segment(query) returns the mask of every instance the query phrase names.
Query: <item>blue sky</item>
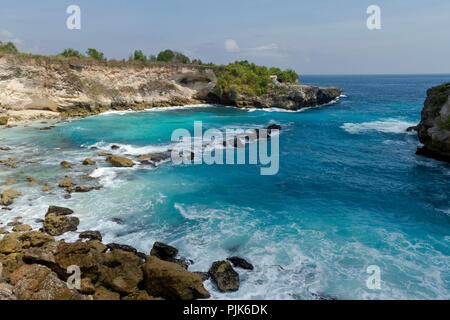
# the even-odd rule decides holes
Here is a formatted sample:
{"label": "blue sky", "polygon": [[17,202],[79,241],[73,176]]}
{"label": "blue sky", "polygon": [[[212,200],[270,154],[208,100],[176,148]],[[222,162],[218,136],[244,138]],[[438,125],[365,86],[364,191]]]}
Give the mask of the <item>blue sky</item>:
{"label": "blue sky", "polygon": [[[199,58],[206,62],[224,63],[245,59],[260,64],[294,69],[301,74],[434,73],[450,73],[450,0],[318,0],[313,1],[293,0],[190,0],[127,0],[57,0],[43,1],[3,0],[0,9],[0,41],[14,41],[21,51],[43,54],[57,54],[64,48],[72,47],[84,52],[89,47],[97,48],[109,58],[126,58],[135,49],[141,49],[148,55],[169,48],[183,52],[192,58]],[[368,30],[366,26],[366,8],[373,4],[380,6],[382,30]],[[68,30],[66,26],[66,8],[73,4],[81,7],[81,30]]]}

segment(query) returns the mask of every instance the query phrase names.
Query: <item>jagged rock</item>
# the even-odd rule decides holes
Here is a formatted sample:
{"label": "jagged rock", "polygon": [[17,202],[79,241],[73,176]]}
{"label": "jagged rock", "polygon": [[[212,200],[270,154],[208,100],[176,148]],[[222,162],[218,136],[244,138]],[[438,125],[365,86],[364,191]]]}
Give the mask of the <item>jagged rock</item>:
{"label": "jagged rock", "polygon": [[209,279],[210,277],[210,276],[209,272],[192,272],[200,276],[203,282],[204,281],[205,281]]}
{"label": "jagged rock", "polygon": [[96,163],[96,162],[88,158],[86,158],[83,162],[82,164],[85,165],[95,165]]}
{"label": "jagged rock", "polygon": [[94,300],[120,300],[120,294],[109,290],[102,286],[101,286],[97,288],[96,289],[94,296],[93,295]]}
{"label": "jagged rock", "polygon": [[104,263],[107,269],[103,270],[104,278],[103,282],[106,287],[111,289],[124,295],[132,294],[137,288],[139,283],[143,280],[142,263],[141,259],[133,253],[121,250],[114,250],[104,254]]}
{"label": "jagged rock", "polygon": [[53,189],[51,187],[44,185],[41,190],[44,192],[50,191]]}
{"label": "jagged rock", "polygon": [[71,167],[71,163],[70,163],[66,161],[63,161],[60,163],[62,167],[66,169],[70,169]]}
{"label": "jagged rock", "polygon": [[32,227],[28,225],[24,224],[26,225],[20,225],[13,227],[12,231],[17,232],[23,232],[32,230]]}
{"label": "jagged rock", "polygon": [[239,278],[239,274],[234,270],[229,262],[223,261],[215,261],[212,265],[209,271],[212,279],[216,284],[220,291],[238,291],[240,282]]}
{"label": "jagged rock", "polygon": [[112,150],[116,150],[120,149],[120,146],[116,145],[112,145],[111,148]]}
{"label": "jagged rock", "polygon": [[62,188],[69,188],[75,185],[75,184],[70,178],[66,178],[60,181],[58,186]]}
{"label": "jagged rock", "polygon": [[175,257],[178,253],[178,249],[169,245],[159,242],[155,242],[151,250],[150,254],[162,260],[166,260],[167,258],[171,258]]}
{"label": "jagged rock", "polygon": [[0,254],[0,263],[1,261],[3,268],[1,276],[0,274],[0,279],[3,278],[7,280],[8,280],[11,274],[18,268],[25,264],[23,260],[23,253],[19,252],[15,253],[5,254]]}
{"label": "jagged rock", "polygon": [[110,243],[106,245],[107,249],[112,250],[116,250],[116,249],[129,252],[136,254],[137,254],[137,250],[133,247],[128,245],[114,243]]}
{"label": "jagged rock", "polygon": [[10,147],[6,146],[0,146],[0,150],[3,151],[9,151],[12,149]]}
{"label": "jagged rock", "polygon": [[13,233],[9,233],[4,236],[0,241],[0,253],[3,254],[8,254],[13,253],[20,249],[20,245],[18,239],[18,235]]}
{"label": "jagged rock", "polygon": [[119,218],[112,218],[110,219],[113,223],[114,222],[118,224],[121,225],[123,224],[123,220]]}
{"label": "jagged rock", "polygon": [[105,160],[109,163],[115,167],[132,167],[135,165],[133,161],[130,159],[123,157],[111,155]]}
{"label": "jagged rock", "polygon": [[232,257],[230,257],[226,259],[232,263],[234,267],[238,267],[249,270],[253,270],[254,269],[253,265],[244,259],[236,256]]}
{"label": "jagged rock", "polygon": [[22,193],[14,190],[12,189],[8,189],[4,191],[3,191],[1,195],[1,199],[0,204],[3,205],[7,206],[12,204],[14,199],[19,197],[22,196]]}
{"label": "jagged rock", "polygon": [[90,295],[95,293],[95,288],[94,284],[92,284],[91,280],[87,278],[82,278],[81,281],[80,291],[83,295],[84,294]]}
{"label": "jagged rock", "polygon": [[179,265],[161,260],[153,256],[149,256],[143,267],[144,275],[144,287],[149,295],[157,297],[163,297],[167,299],[184,300],[190,300],[200,298],[209,298],[210,296],[209,292],[203,287],[203,283],[201,277],[184,269]]}
{"label": "jagged rock", "polygon": [[11,278],[11,282],[14,286],[13,292],[18,299],[23,300],[79,300],[83,299],[83,296],[75,290],[70,290],[65,282],[59,279],[56,274],[47,267],[36,264],[31,265],[25,265],[16,270],[10,277]]}
{"label": "jagged rock", "polygon": [[421,115],[421,120],[417,128],[418,135],[420,142],[424,144],[424,147],[418,149],[416,154],[422,155],[443,161],[450,162],[450,87],[450,83],[446,83],[432,88],[427,91],[427,95]]}
{"label": "jagged rock", "polygon": [[40,247],[46,243],[49,242],[53,242],[55,239],[51,236],[45,234],[45,233],[37,231],[30,231],[24,233],[20,235],[19,239],[20,241],[29,243],[31,247]]}
{"label": "jagged rock", "polygon": [[5,229],[0,227],[0,235],[6,234],[10,233]]}
{"label": "jagged rock", "polygon": [[107,248],[103,243],[98,240],[90,240],[85,242],[92,248],[96,250],[101,253],[106,252]]}
{"label": "jagged rock", "polygon": [[159,153],[156,153],[149,155],[149,159],[154,162],[159,162],[167,160],[171,158],[171,153],[169,152],[163,152]]}
{"label": "jagged rock", "polygon": [[79,236],[80,239],[97,240],[101,242],[102,240],[102,236],[100,232],[98,231],[83,231],[85,232],[81,232]]}
{"label": "jagged rock", "polygon": [[79,219],[76,217],[68,217],[74,212],[70,209],[61,207],[54,206],[50,206],[45,217],[44,224],[44,231],[53,236],[58,236],[63,234],[69,231],[76,231],[79,224]]}
{"label": "jagged rock", "polygon": [[76,192],[89,192],[95,189],[93,188],[95,187],[80,186],[76,186],[74,190]]}
{"label": "jagged rock", "polygon": [[29,177],[28,177],[25,179],[29,182],[29,186],[33,186],[38,184],[38,182],[35,178]]}
{"label": "jagged rock", "polygon": [[42,245],[38,247],[33,247],[26,250],[24,254],[22,259],[25,263],[29,264],[33,264],[35,263],[47,266],[53,270],[59,270],[56,262],[55,255],[57,251],[59,243],[57,242],[47,242]]}
{"label": "jagged rock", "polygon": [[4,116],[1,116],[0,119],[0,125],[6,126],[8,122],[8,117]]}
{"label": "jagged rock", "polygon": [[13,286],[9,284],[5,283],[0,283],[0,301],[5,300],[17,300],[17,297],[14,295],[13,290]]}
{"label": "jagged rock", "polygon": [[13,179],[9,180],[8,179],[5,183],[6,185],[15,184],[17,183],[17,181]]}
{"label": "jagged rock", "polygon": [[122,298],[122,300],[132,300],[136,301],[143,300],[165,300],[162,298],[156,298],[151,296],[144,290],[140,290],[136,292],[133,292],[135,293],[129,295]]}

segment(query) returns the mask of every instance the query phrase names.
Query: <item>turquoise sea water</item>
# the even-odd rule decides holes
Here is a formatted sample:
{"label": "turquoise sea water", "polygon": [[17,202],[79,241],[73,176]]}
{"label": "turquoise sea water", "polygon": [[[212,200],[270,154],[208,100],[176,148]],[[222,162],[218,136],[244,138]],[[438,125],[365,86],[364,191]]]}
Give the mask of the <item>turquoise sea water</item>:
{"label": "turquoise sea water", "polygon": [[[215,299],[316,299],[320,296],[342,299],[450,299],[450,165],[414,155],[419,144],[416,133],[407,133],[405,128],[418,123],[427,88],[450,80],[449,75],[422,75],[418,76],[304,76],[302,83],[343,87],[345,95],[336,104],[298,112],[278,112],[274,110],[245,110],[210,105],[138,112],[113,112],[59,124],[53,130],[39,131],[34,126],[0,130],[0,145],[12,146],[15,158],[38,163],[21,163],[16,170],[1,166],[0,182],[13,178],[20,181],[12,187],[26,194],[14,203],[11,211],[0,210],[0,221],[5,222],[16,216],[24,216],[24,222],[39,226],[35,219],[43,217],[49,204],[65,206],[75,210],[81,221],[79,230],[98,229],[104,236],[104,242],[127,243],[148,254],[154,241],[166,242],[179,248],[180,254],[196,261],[189,270],[206,271],[214,261],[233,255],[244,257],[255,265],[255,271],[238,270],[241,278],[240,291],[221,294],[209,281],[204,284]],[[278,175],[261,177],[259,167],[254,165],[173,165],[165,162],[156,168],[140,165],[133,168],[111,168],[97,154],[115,144],[122,148],[113,153],[128,155],[137,155],[166,150],[175,144],[169,140],[173,130],[179,128],[193,130],[194,121],[202,121],[204,128],[263,128],[274,122],[283,126],[280,136],[280,169]],[[71,199],[64,199],[62,190],[55,188],[51,194],[41,192],[39,187],[29,187],[22,180],[28,175],[55,185],[67,172],[58,165],[63,159],[77,164],[70,173],[79,184],[99,183],[106,187],[98,191],[73,194]],[[375,264],[381,269],[381,290],[371,290],[366,287],[367,268]],[[80,164],[86,156],[98,161],[97,167],[87,167]],[[81,174],[89,174],[100,181],[79,180]],[[64,238],[76,240],[77,234],[71,233]],[[111,218],[120,218],[124,223],[118,224]],[[2,152],[0,158],[7,158],[7,152]]]}

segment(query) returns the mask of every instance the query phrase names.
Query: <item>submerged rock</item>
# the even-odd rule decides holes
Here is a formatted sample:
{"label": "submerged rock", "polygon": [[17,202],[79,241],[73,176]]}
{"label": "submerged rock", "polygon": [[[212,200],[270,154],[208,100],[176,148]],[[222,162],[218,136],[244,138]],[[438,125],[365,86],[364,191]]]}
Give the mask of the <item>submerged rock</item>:
{"label": "submerged rock", "polygon": [[66,161],[62,161],[60,164],[63,168],[67,169],[71,168],[71,164],[70,163]]}
{"label": "submerged rock", "polygon": [[62,180],[61,180],[58,185],[59,187],[64,188],[69,188],[75,185],[75,184],[70,178],[66,178]]}
{"label": "submerged rock", "polygon": [[87,158],[81,163],[84,165],[95,165],[96,163],[96,162],[88,158]]}
{"label": "submerged rock", "polygon": [[239,274],[234,270],[229,262],[223,261],[215,261],[212,265],[209,271],[212,279],[216,284],[219,290],[223,292],[226,291],[238,291],[240,282],[239,278]]}
{"label": "submerged rock", "polygon": [[232,257],[230,257],[226,259],[232,263],[234,267],[238,267],[249,270],[253,270],[254,269],[253,265],[244,259],[236,256]]}
{"label": "submerged rock", "polygon": [[123,157],[111,155],[105,160],[109,163],[115,167],[132,167],[135,165],[133,161],[130,159]]}
{"label": "submerged rock", "polygon": [[7,206],[12,204],[14,199],[18,198],[18,197],[22,196],[22,193],[14,190],[12,189],[8,189],[4,191],[3,191],[1,195],[1,197],[0,204],[3,205]]}

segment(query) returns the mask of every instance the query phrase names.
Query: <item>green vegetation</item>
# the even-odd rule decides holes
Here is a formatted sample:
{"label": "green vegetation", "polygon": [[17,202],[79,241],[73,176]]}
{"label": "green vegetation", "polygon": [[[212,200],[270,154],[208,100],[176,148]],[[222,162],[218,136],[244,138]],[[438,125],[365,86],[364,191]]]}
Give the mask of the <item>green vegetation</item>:
{"label": "green vegetation", "polygon": [[133,54],[130,55],[129,60],[130,61],[134,61],[145,62],[147,61],[147,57],[145,56],[141,50],[135,50]]}
{"label": "green vegetation", "polygon": [[190,59],[188,57],[181,53],[167,49],[161,52],[157,55],[157,61],[166,62],[181,63],[188,64],[190,63]]}
{"label": "green vegetation", "polygon": [[265,94],[267,91],[271,82],[270,75],[277,75],[280,82],[291,83],[296,83],[298,80],[298,76],[293,70],[283,71],[277,68],[273,68],[269,69],[264,66],[258,66],[247,61],[237,61],[224,66],[215,66],[215,72],[218,78],[217,87],[221,94],[231,94],[236,90],[241,93],[251,94],[258,96]]}
{"label": "green vegetation", "polygon": [[12,42],[7,42],[5,45],[4,43],[0,41],[0,52],[5,53],[18,53],[18,51],[16,47]]}
{"label": "green vegetation", "polygon": [[93,48],[89,48],[86,52],[87,55],[92,58],[98,60],[102,61],[106,61],[107,60],[103,53],[98,51],[97,50]]}
{"label": "green vegetation", "polygon": [[448,119],[447,120],[441,121],[438,125],[439,128],[443,129],[450,130],[450,116],[446,118]]}
{"label": "green vegetation", "polygon": [[83,56],[80,52],[74,49],[70,48],[66,49],[64,49],[64,51],[59,55],[61,55],[65,57],[73,57],[82,58]]}
{"label": "green vegetation", "polygon": [[447,102],[449,94],[450,94],[450,83],[446,83],[441,85],[434,88],[433,93],[431,97],[431,103],[436,106],[441,106]]}

